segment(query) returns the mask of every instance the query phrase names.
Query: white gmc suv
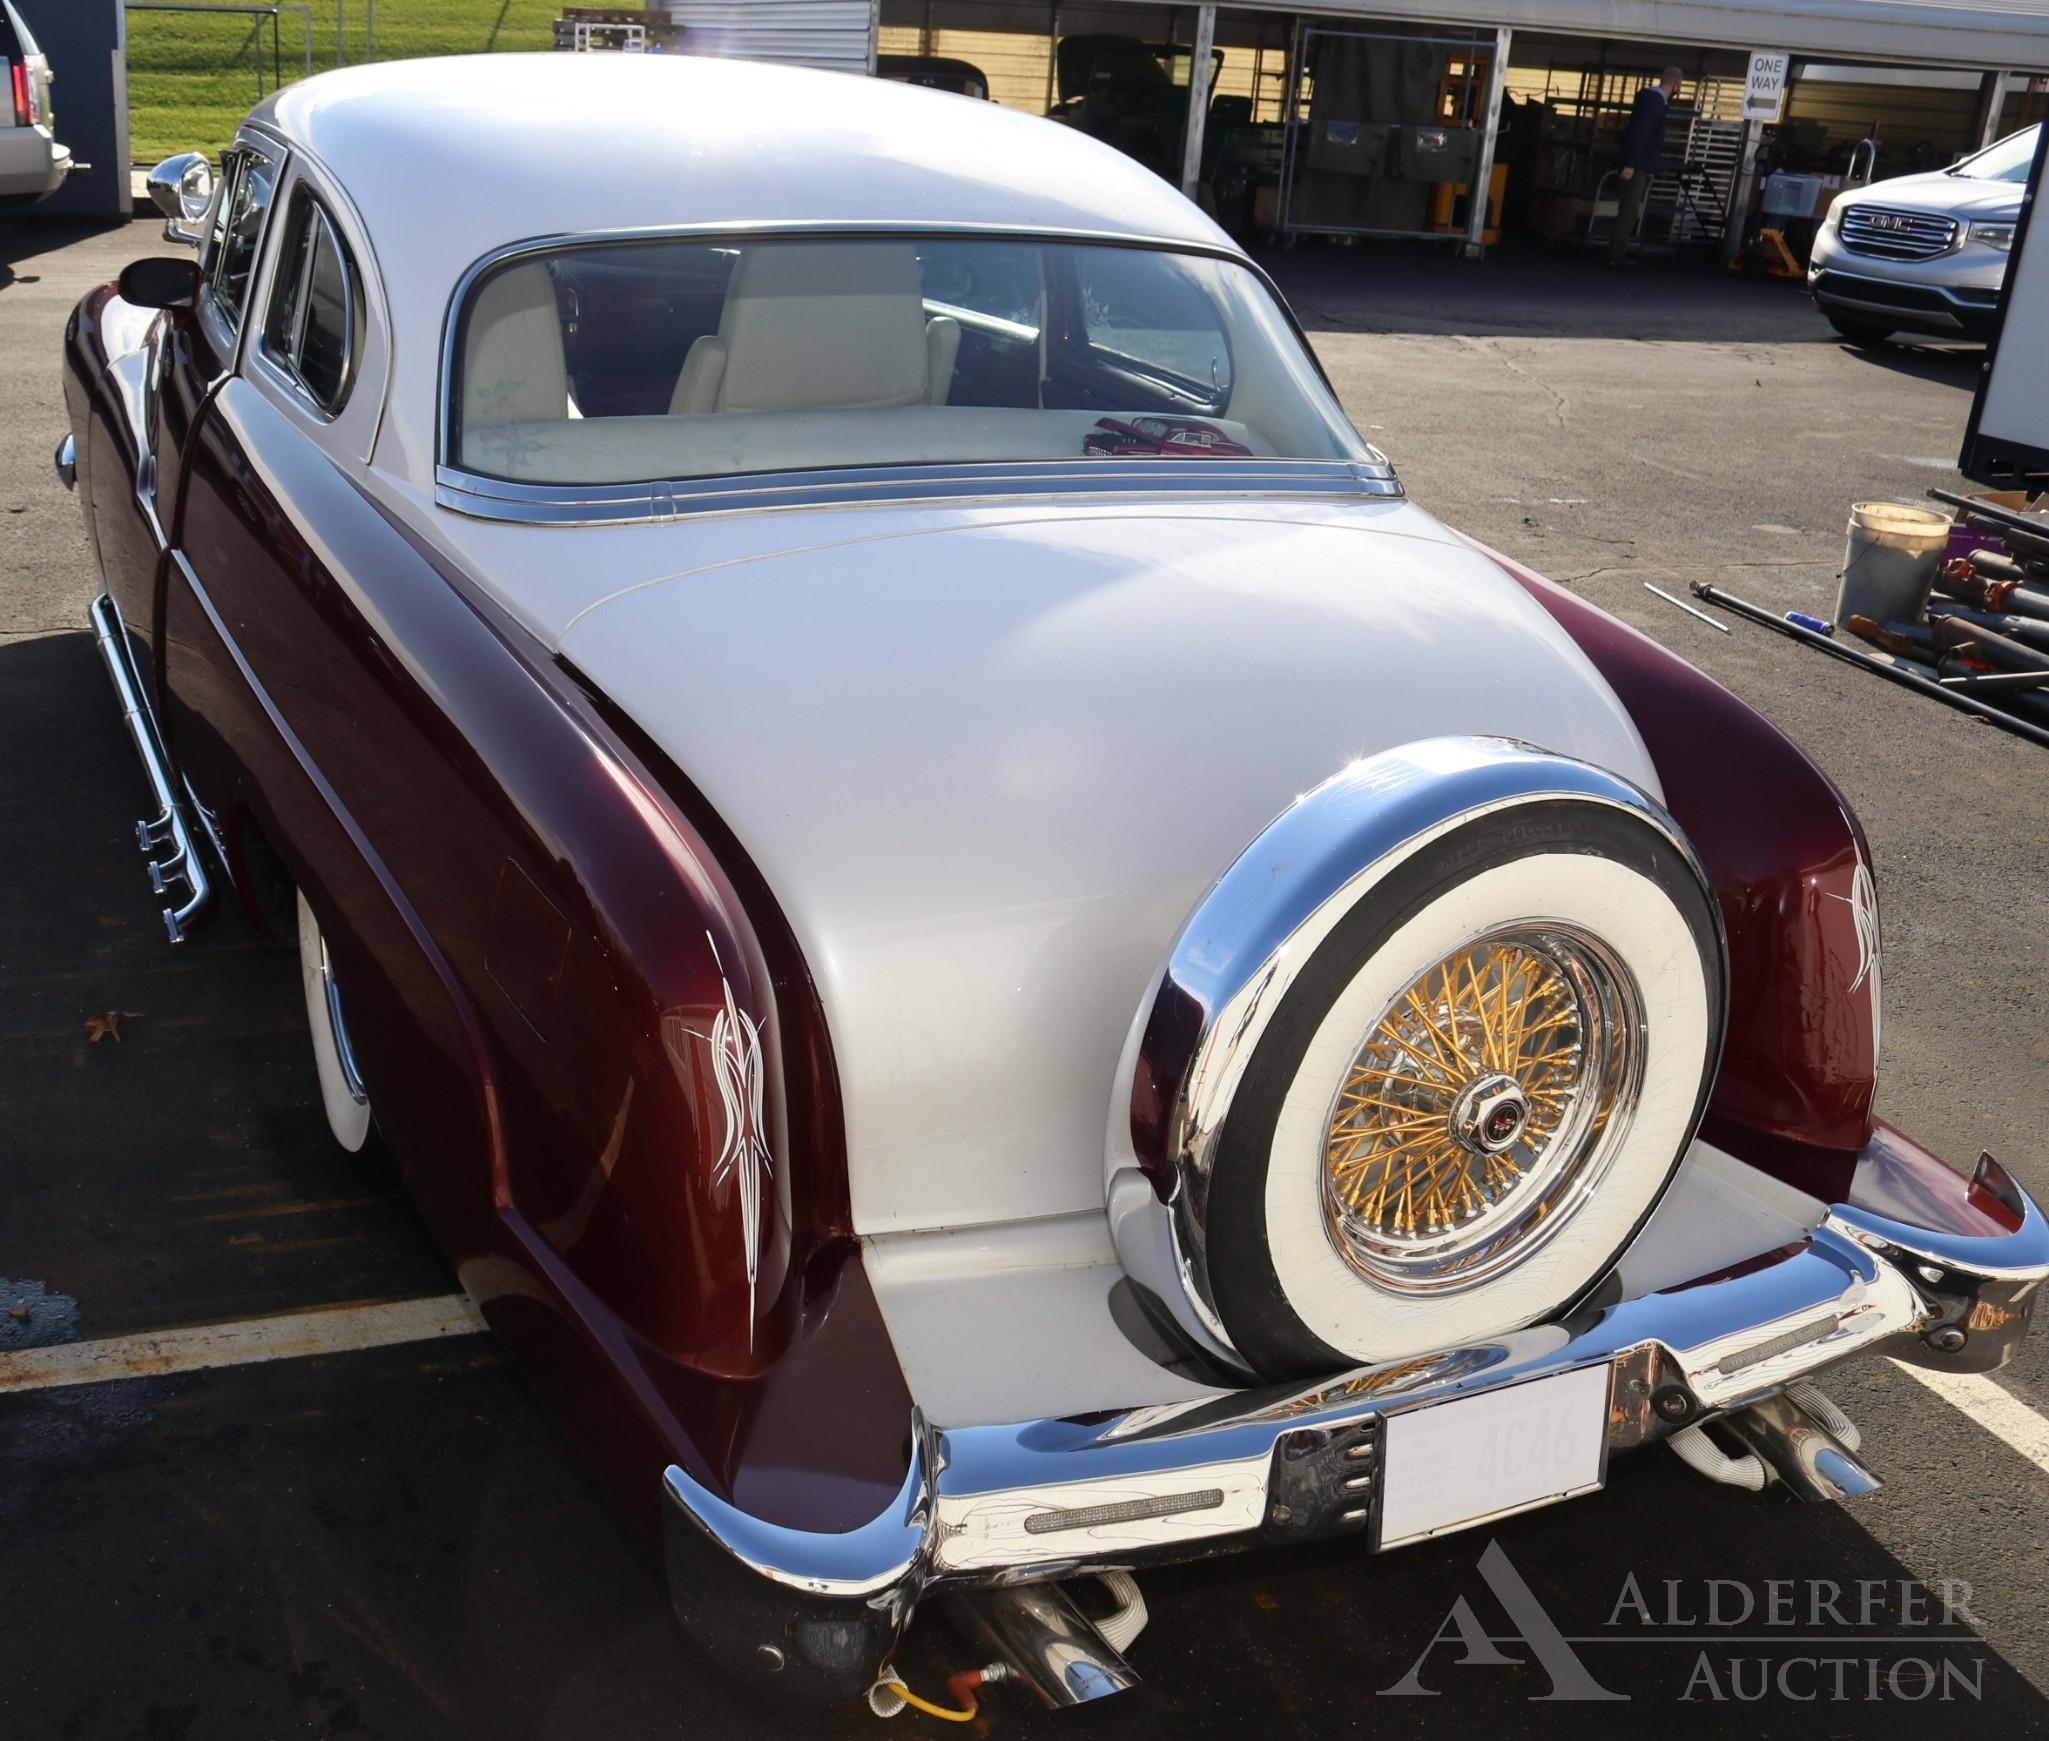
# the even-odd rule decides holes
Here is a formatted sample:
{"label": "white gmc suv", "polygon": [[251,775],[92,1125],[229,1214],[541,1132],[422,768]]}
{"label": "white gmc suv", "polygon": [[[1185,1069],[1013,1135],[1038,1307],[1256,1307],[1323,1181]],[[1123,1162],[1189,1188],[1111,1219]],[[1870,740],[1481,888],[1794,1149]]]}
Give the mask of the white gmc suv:
{"label": "white gmc suv", "polygon": [[1876,342],[1899,330],[1953,337],[1983,337],[1989,334],[2040,126],[2015,133],[1946,170],[1907,176],[1848,190],[1833,201],[1814,243],[1806,280],[1817,305],[1839,333],[1854,341]]}

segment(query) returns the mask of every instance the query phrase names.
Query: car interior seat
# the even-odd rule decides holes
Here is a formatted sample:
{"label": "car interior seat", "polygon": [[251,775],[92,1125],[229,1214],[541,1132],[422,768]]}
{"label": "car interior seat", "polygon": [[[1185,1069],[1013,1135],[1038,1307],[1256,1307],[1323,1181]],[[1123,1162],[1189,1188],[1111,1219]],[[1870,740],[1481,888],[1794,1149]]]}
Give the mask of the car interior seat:
{"label": "car interior seat", "polygon": [[470,312],[462,385],[463,429],[522,422],[561,420],[573,416],[559,310],[553,281],[543,261],[529,261],[496,274],[477,293]]}
{"label": "car interior seat", "polygon": [[873,409],[946,403],[961,336],[958,322],[949,316],[926,316],[917,257],[908,243],[772,243],[746,248],[734,269],[716,334],[699,337],[689,349],[672,395],[670,413]]}

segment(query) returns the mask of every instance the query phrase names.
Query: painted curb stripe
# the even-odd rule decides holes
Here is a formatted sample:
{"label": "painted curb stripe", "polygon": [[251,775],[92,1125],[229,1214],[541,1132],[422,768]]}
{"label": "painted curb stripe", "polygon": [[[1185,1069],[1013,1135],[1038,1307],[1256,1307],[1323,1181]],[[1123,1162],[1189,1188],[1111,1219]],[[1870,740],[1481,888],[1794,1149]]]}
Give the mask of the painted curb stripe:
{"label": "painted curb stripe", "polygon": [[2040,1469],[2049,1474],[2049,1422],[1986,1374],[1949,1372],[1894,1361],[1895,1366],[1946,1401]]}
{"label": "painted curb stripe", "polygon": [[0,1394],[106,1382],[283,1359],[310,1357],[483,1332],[487,1324],[465,1296],[457,1295],[376,1304],[333,1307],[272,1317],[0,1353]]}

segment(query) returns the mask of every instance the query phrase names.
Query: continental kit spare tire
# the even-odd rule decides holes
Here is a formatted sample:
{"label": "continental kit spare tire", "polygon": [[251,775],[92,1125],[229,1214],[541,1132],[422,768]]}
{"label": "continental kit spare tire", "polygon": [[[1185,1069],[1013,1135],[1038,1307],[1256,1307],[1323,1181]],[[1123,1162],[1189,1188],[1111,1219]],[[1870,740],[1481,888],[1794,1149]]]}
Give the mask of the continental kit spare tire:
{"label": "continental kit spare tire", "polygon": [[1600,803],[1557,799],[1473,819],[1425,846],[1389,873],[1326,937],[1276,1010],[1229,1105],[1216,1151],[1206,1217],[1209,1272],[1217,1312],[1237,1348],[1259,1371],[1276,1376],[1315,1373],[1468,1345],[1555,1315],[1589,1293],[1633,1240],[1669,1185],[1704,1106],[1722,1043],[1725,963],[1713,899],[1689,856],[1649,818]]}

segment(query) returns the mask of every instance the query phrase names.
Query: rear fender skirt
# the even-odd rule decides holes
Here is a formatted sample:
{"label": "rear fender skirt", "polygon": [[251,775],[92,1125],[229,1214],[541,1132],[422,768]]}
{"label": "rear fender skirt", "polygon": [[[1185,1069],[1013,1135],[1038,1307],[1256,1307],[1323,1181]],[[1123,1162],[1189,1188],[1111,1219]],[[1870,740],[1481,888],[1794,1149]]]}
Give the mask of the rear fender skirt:
{"label": "rear fender skirt", "polygon": [[1721,907],[1729,948],[1729,1016],[1722,1060],[1702,1134],[1826,1202],[1846,1194],[1857,1155],[1869,1141],[1880,1027],[1880,940],[1869,852],[1857,820],[1827,776],[1765,717],[1660,644],[1500,553],[1478,545],[1569,633],[1630,713],[1664,787],[1664,803],[1698,854]]}

